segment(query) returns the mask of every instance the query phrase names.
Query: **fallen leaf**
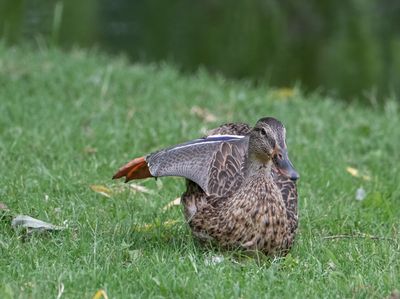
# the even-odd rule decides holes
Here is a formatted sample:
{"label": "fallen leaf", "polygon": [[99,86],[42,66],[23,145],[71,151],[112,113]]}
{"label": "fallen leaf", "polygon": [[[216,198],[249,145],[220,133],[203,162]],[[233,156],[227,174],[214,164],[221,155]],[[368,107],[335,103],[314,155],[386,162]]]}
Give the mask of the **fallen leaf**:
{"label": "fallen leaf", "polygon": [[295,95],[295,89],[286,87],[284,87],[279,89],[278,89],[274,92],[277,98],[282,99],[286,99]]}
{"label": "fallen leaf", "polygon": [[131,183],[130,182],[129,187],[134,191],[150,194],[154,194],[154,191],[151,190],[143,186],[137,184]]}
{"label": "fallen leaf", "polygon": [[97,153],[97,148],[92,147],[88,146],[87,146],[82,150],[86,153],[89,154],[93,154]]}
{"label": "fallen leaf", "polygon": [[215,122],[217,119],[217,117],[206,109],[197,106],[193,106],[190,111],[191,114],[196,116],[200,118],[205,122]]}
{"label": "fallen leaf", "polygon": [[162,210],[166,210],[172,207],[173,206],[177,206],[181,204],[181,198],[179,197],[170,202],[162,208],[164,209]]}
{"label": "fallen leaf", "polygon": [[52,224],[42,221],[26,215],[16,215],[12,220],[11,224],[14,229],[16,229],[20,227],[25,228],[26,228],[31,231],[35,230],[42,231],[54,231],[63,230],[64,228],[65,227],[56,226]]}
{"label": "fallen leaf", "polygon": [[107,293],[102,289],[101,289],[99,290],[98,290],[95,294],[92,299],[99,299],[101,298],[108,299]]}
{"label": "fallen leaf", "polygon": [[162,223],[161,224],[157,223],[146,224],[138,225],[135,227],[135,231],[148,231],[158,226],[170,227],[179,222],[178,220],[168,220]]}
{"label": "fallen leaf", "polygon": [[357,177],[359,176],[358,172],[359,173],[357,169],[351,167],[347,167],[346,169],[348,173],[350,173],[352,176]]}
{"label": "fallen leaf", "polygon": [[349,173],[353,176],[359,178],[361,178],[366,181],[370,181],[371,179],[371,177],[367,175],[361,174],[360,173],[358,169],[352,167],[348,167],[347,166],[346,171]]}
{"label": "fallen leaf", "polygon": [[356,192],[355,199],[359,201],[361,201],[365,199],[366,195],[366,190],[365,192],[364,188],[361,187],[357,189]]}
{"label": "fallen leaf", "polygon": [[110,190],[112,194],[117,194],[125,192],[127,190],[129,190],[129,186],[125,184],[120,184],[113,186]]}
{"label": "fallen leaf", "polygon": [[102,185],[91,185],[90,187],[93,191],[106,197],[110,198],[112,194],[113,193],[111,189],[106,187]]}

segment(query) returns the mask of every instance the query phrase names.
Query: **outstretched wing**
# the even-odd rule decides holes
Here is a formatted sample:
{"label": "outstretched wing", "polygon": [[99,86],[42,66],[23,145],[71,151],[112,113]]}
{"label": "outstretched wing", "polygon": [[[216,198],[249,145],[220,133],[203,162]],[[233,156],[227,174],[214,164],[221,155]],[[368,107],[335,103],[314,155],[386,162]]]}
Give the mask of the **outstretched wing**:
{"label": "outstretched wing", "polygon": [[179,176],[184,177],[196,183],[209,195],[214,194],[222,196],[241,183],[242,175],[242,169],[246,156],[248,141],[248,137],[232,135],[215,135],[171,147],[149,155],[145,158],[151,175],[155,177],[168,176]]}

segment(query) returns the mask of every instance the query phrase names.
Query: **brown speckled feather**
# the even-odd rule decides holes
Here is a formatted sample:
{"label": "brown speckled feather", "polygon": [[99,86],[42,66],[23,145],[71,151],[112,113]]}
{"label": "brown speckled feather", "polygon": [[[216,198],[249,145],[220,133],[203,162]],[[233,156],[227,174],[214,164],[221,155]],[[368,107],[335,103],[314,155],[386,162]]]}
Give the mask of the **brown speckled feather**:
{"label": "brown speckled feather", "polygon": [[214,153],[210,166],[209,173],[208,189],[210,195],[219,196],[229,196],[229,194],[237,190],[241,185],[243,178],[243,169],[247,151],[247,143],[245,139],[244,142],[233,144],[225,142],[221,144],[219,150]]}
{"label": "brown speckled feather", "polygon": [[243,136],[249,133],[251,129],[251,128],[248,124],[239,122],[237,123],[228,123],[224,124],[219,127],[216,128],[209,131],[208,130],[207,136],[214,135],[226,135],[224,134],[231,135],[239,135]]}
{"label": "brown speckled feather", "polygon": [[275,172],[274,180],[276,184],[282,195],[282,197],[287,208],[287,219],[294,219],[291,222],[291,233],[294,234],[297,228],[298,224],[298,198],[297,187],[295,182]]}

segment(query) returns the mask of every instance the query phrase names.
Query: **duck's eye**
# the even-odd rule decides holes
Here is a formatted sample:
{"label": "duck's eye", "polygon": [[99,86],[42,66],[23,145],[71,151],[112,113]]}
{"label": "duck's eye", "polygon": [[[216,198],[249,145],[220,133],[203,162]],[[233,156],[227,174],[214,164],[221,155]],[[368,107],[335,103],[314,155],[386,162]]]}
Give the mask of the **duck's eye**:
{"label": "duck's eye", "polygon": [[267,134],[266,130],[265,129],[261,129],[261,131],[260,129],[261,135],[266,136]]}

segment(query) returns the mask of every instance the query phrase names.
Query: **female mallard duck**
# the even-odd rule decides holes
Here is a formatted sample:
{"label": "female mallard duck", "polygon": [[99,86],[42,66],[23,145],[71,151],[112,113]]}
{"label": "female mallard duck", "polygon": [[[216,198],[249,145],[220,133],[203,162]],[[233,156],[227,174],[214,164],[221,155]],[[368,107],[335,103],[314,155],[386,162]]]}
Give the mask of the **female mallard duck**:
{"label": "female mallard duck", "polygon": [[179,176],[187,178],[187,189],[182,197],[185,215],[194,235],[202,240],[211,240],[224,247],[238,247],[250,250],[260,250],[267,254],[285,254],[292,245],[298,221],[296,181],[299,177],[288,157],[285,139],[286,130],[279,120],[268,117],[259,120],[253,128],[243,123],[226,124],[213,130],[205,137],[167,148],[140,158],[136,158],[118,170],[113,179],[126,176],[126,181],[150,177]]}

